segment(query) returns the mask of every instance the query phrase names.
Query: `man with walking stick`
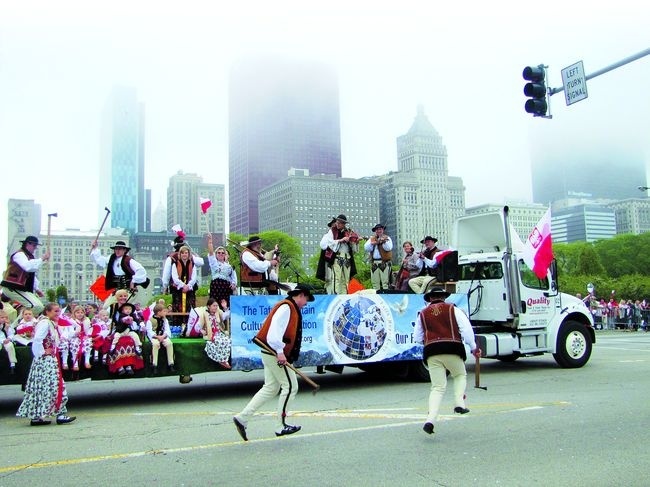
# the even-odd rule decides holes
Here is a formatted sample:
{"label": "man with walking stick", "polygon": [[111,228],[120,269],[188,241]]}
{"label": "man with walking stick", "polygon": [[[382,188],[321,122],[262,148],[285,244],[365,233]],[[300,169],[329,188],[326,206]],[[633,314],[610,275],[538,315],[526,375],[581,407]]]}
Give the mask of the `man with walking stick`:
{"label": "man with walking stick", "polygon": [[463,342],[467,344],[475,357],[480,357],[481,351],[476,344],[473,330],[470,321],[463,311],[454,305],[444,301],[450,294],[440,287],[435,287],[423,296],[428,305],[419,312],[414,329],[414,338],[415,342],[424,344],[423,359],[428,366],[431,382],[431,389],[428,402],[428,414],[422,430],[431,435],[434,431],[434,425],[447,383],[446,373],[449,372],[454,381],[454,400],[455,404],[454,413],[465,414],[470,412],[465,403],[466,377],[465,361],[467,357]]}
{"label": "man with walking stick", "polygon": [[294,289],[288,292],[288,297],[275,305],[265,320],[255,339],[266,345],[261,351],[264,370],[264,384],[241,412],[234,416],[233,420],[238,432],[244,441],[248,440],[246,430],[249,418],[268,401],[279,395],[278,404],[278,427],[275,432],[276,436],[282,436],[299,432],[301,426],[286,424],[286,418],[289,405],[298,392],[298,385],[295,370],[287,365],[293,363],[299,356],[302,337],[302,318],[301,309],[309,302],[314,301],[314,297],[305,285],[298,284]]}
{"label": "man with walking stick", "polygon": [[38,316],[43,310],[44,306],[40,298],[43,294],[39,287],[36,275],[41,266],[50,259],[50,254],[49,249],[39,258],[35,257],[35,250],[40,243],[37,237],[33,236],[27,236],[21,243],[21,248],[10,256],[7,268],[4,275],[1,285],[3,289],[3,294],[12,301],[17,302],[24,307],[32,309],[34,316]]}

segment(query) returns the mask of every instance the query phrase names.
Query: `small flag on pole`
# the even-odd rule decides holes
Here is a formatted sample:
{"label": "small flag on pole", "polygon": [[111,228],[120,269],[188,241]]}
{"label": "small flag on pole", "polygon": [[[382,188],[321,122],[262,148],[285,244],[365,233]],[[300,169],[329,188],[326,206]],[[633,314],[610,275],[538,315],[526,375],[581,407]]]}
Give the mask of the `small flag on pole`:
{"label": "small flag on pole", "polygon": [[200,202],[201,210],[203,214],[206,214],[207,210],[212,206],[212,203],[210,199],[206,198],[200,198]]}
{"label": "small flag on pole", "polygon": [[176,224],[170,229],[174,232],[180,237],[184,239],[186,235],[179,224]]}
{"label": "small flag on pole", "polygon": [[551,230],[551,210],[549,208],[537,224],[526,240],[524,250],[524,261],[528,267],[532,270],[539,279],[545,278],[553,258]]}

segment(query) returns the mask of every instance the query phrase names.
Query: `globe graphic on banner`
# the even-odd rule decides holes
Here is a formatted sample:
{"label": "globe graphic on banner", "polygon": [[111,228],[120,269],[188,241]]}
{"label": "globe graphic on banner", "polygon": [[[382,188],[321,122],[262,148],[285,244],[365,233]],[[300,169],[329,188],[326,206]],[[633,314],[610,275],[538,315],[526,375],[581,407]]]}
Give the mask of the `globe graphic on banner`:
{"label": "globe graphic on banner", "polygon": [[363,297],[345,300],[337,309],[331,323],[332,327],[331,332],[338,349],[346,356],[354,360],[366,360],[377,354],[386,340],[386,323],[381,309],[373,300]]}

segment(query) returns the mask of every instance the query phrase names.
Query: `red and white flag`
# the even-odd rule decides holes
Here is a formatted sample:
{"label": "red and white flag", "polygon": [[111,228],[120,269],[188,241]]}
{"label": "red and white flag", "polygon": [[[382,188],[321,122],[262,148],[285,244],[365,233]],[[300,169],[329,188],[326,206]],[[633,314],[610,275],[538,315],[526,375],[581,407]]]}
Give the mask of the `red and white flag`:
{"label": "red and white flag", "polygon": [[529,268],[534,272],[537,277],[541,279],[545,278],[553,258],[551,230],[551,210],[549,208],[537,224],[526,240],[524,248],[524,261]]}
{"label": "red and white flag", "polygon": [[212,203],[210,199],[200,197],[200,202],[201,210],[203,214],[206,214],[207,210],[212,206]]}

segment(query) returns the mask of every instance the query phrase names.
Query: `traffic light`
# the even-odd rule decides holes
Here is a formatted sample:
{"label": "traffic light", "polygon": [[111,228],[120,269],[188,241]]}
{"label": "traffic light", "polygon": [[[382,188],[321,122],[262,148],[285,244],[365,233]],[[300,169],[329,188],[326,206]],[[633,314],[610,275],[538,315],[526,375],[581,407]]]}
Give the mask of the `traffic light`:
{"label": "traffic light", "polygon": [[524,94],[529,98],[525,104],[525,111],[536,116],[546,117],[548,109],[547,96],[547,89],[545,83],[545,68],[543,64],[536,67],[525,67],[522,73],[524,80],[530,81],[524,85]]}

